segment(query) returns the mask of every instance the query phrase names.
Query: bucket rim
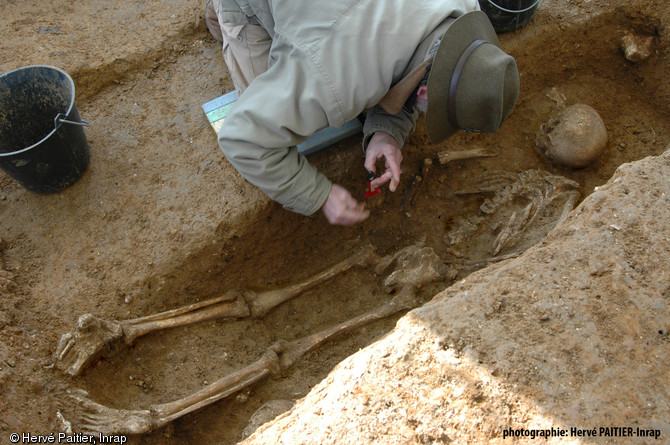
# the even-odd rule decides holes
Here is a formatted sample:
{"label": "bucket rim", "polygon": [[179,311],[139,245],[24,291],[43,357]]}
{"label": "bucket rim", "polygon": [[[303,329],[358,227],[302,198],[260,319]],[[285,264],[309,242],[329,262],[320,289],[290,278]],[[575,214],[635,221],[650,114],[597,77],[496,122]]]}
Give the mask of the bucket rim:
{"label": "bucket rim", "polygon": [[[52,69],[59,72],[64,75],[67,80],[68,80],[71,87],[72,93],[67,111],[65,115],[69,116],[75,104],[75,85],[73,80],[67,72],[60,68],[50,65],[34,64],[36,65],[29,65],[13,69],[4,73],[0,74],[0,79],[20,71],[24,71],[29,69],[44,68]],[[61,126],[55,123],[53,130],[49,132],[46,136],[30,146],[14,151],[6,153],[0,153],[0,157],[8,157],[26,152],[39,145],[53,135]]]}
{"label": "bucket rim", "polygon": [[530,11],[538,6],[540,2],[540,0],[535,0],[531,5],[519,10],[513,10],[505,8],[499,5],[492,0],[487,0],[489,4],[490,4],[500,10],[508,13],[515,14],[519,14]]}

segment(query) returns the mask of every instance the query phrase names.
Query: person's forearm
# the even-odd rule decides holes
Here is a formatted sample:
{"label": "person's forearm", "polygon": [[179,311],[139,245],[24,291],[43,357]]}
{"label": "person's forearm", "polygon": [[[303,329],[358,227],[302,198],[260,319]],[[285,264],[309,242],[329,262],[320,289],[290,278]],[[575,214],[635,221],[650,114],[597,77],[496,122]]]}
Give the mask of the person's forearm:
{"label": "person's forearm", "polygon": [[228,160],[245,179],[262,190],[269,197],[291,211],[305,215],[310,215],[318,211],[326,200],[331,187],[331,182],[302,156],[298,152],[296,147],[267,149],[247,142],[231,140],[220,138],[220,145]]}
{"label": "person's forearm", "polygon": [[366,150],[374,134],[378,132],[383,132],[390,135],[396,141],[398,148],[402,148],[407,137],[414,130],[417,117],[419,112],[413,109],[411,113],[404,109],[400,113],[393,115],[386,112],[378,105],[367,111],[363,132],[364,133],[363,146],[364,150]]}

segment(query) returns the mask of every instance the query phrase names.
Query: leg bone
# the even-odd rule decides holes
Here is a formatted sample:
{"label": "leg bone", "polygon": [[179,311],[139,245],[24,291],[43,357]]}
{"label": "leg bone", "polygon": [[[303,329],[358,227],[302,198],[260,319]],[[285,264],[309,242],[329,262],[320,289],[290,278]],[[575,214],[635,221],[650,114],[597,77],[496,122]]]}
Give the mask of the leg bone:
{"label": "leg bone", "polygon": [[367,245],[354,255],[302,282],[282,289],[257,293],[245,292],[243,298],[235,293],[229,293],[221,297],[201,302],[153,315],[119,322],[102,320],[88,313],[80,318],[79,325],[73,334],[67,333],[62,336],[55,354],[56,366],[69,375],[76,376],[95,359],[100,357],[106,348],[132,344],[138,337],[161,330],[188,325],[210,320],[229,318],[262,317],[278,305],[352,268],[375,264],[378,260],[373,246]]}
{"label": "leg bone", "polygon": [[64,372],[72,376],[76,376],[96,359],[103,355],[106,350],[132,344],[136,338],[154,331],[220,318],[232,317],[239,318],[249,316],[249,311],[243,300],[228,295],[218,298],[185,306],[181,308],[146,317],[118,322],[114,321],[106,321],[89,314],[82,315],[79,319],[78,326],[73,334],[67,333],[62,336],[56,349],[55,360],[56,366]]}
{"label": "leg bone", "polygon": [[271,309],[288,300],[320,284],[325,282],[355,266],[359,267],[376,264],[378,260],[377,256],[372,245],[367,245],[357,253],[332,267],[300,283],[281,289],[263,292],[258,294],[251,292],[245,293],[245,299],[251,312],[251,316],[255,318],[261,317],[268,313]]}
{"label": "leg bone", "polygon": [[294,365],[299,358],[323,344],[357,328],[412,307],[415,303],[415,292],[413,286],[405,286],[391,301],[367,313],[301,339],[289,342],[281,341],[271,346],[261,359],[189,396],[166,404],[154,405],[146,410],[123,410],[106,407],[91,400],[85,393],[79,392],[72,397],[74,402],[80,407],[79,423],[85,433],[120,434],[144,434],[161,427],[178,418],[231,395],[273,374],[279,373]]}
{"label": "leg bone", "polygon": [[496,156],[496,154],[488,151],[482,148],[473,148],[475,149],[455,151],[451,150],[445,150],[438,153],[438,158],[440,163],[443,164],[456,160],[461,160],[475,158]]}

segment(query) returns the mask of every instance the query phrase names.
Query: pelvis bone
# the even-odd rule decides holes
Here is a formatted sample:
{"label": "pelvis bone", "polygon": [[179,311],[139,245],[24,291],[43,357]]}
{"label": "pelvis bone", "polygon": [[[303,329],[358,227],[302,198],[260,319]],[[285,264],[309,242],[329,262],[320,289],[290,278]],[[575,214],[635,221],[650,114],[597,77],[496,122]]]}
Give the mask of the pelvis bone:
{"label": "pelvis bone", "polygon": [[480,214],[458,219],[454,223],[445,240],[452,250],[461,256],[466,255],[460,250],[477,251],[473,243],[479,242],[488,243],[488,255],[497,256],[502,253],[507,253],[506,257],[522,251],[545,236],[547,232],[565,218],[570,210],[574,208],[580,196],[578,183],[564,177],[537,170],[528,170],[517,173],[503,172],[495,172],[482,177],[473,187],[457,191],[456,195],[460,196],[476,194],[488,195],[480,206]]}

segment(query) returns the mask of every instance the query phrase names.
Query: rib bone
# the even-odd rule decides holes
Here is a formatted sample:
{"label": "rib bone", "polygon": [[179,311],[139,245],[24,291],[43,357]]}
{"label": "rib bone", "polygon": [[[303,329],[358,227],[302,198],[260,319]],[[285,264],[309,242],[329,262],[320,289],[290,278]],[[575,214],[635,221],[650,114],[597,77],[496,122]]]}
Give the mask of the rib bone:
{"label": "rib bone", "polygon": [[[468,219],[460,220],[460,226],[447,235],[447,240],[451,245],[468,243],[480,233],[493,232],[487,227],[486,220],[506,219],[492,243],[491,253],[495,256],[520,244],[521,240],[530,232],[530,228],[540,230],[554,226],[567,217],[568,212],[573,209],[580,196],[578,183],[566,178],[537,170],[529,170],[516,173],[501,171],[488,174],[479,179],[472,187],[456,191],[455,195],[463,195],[484,193],[493,195],[484,200],[480,207],[481,215],[474,215]],[[542,215],[552,212],[551,218]],[[526,205],[522,209],[519,205]],[[489,262],[486,258],[483,262]]]}
{"label": "rib bone", "polygon": [[230,292],[220,297],[149,316],[123,321],[107,321],[89,314],[82,315],[74,332],[65,334],[61,337],[55,353],[56,366],[70,376],[77,376],[95,360],[113,348],[132,344],[139,337],[157,331],[216,319],[229,318],[261,317],[280,304],[354,267],[375,264],[378,260],[373,246],[367,245],[357,253],[332,267],[294,285],[281,289],[257,293],[249,291],[244,293]]}

